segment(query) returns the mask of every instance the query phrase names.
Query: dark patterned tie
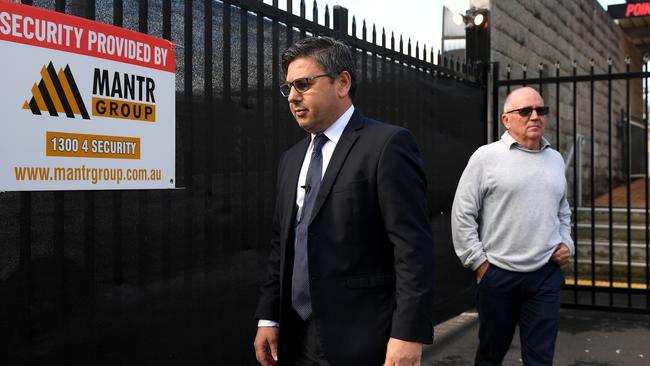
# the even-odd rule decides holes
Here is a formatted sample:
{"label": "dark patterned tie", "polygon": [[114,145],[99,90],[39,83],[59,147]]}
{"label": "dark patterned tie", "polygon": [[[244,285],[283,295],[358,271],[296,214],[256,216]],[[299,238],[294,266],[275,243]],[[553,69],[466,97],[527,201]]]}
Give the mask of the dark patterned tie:
{"label": "dark patterned tie", "polygon": [[312,155],[308,169],[305,184],[305,196],[300,216],[295,229],[296,238],[294,247],[295,251],[292,278],[292,306],[302,319],[305,320],[312,314],[311,298],[309,284],[308,253],[308,228],[311,217],[312,210],[318,193],[322,175],[322,154],[321,149],[328,139],[324,134],[319,134],[314,138]]}

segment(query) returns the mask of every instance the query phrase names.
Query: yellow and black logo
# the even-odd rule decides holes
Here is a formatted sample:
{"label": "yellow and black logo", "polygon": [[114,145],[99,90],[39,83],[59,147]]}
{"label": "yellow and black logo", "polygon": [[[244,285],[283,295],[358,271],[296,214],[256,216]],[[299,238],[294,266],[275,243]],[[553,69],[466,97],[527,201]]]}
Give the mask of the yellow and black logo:
{"label": "yellow and black logo", "polygon": [[51,61],[47,67],[43,66],[41,73],[42,78],[37,86],[35,83],[32,88],[32,98],[28,103],[26,100],[22,108],[31,110],[33,114],[41,115],[41,111],[45,111],[49,112],[50,116],[59,116],[59,113],[64,113],[69,118],[75,118],[75,115],[81,115],[83,119],[90,119],[71,71],[69,65],[66,65],[65,69],[61,69],[56,73]]}

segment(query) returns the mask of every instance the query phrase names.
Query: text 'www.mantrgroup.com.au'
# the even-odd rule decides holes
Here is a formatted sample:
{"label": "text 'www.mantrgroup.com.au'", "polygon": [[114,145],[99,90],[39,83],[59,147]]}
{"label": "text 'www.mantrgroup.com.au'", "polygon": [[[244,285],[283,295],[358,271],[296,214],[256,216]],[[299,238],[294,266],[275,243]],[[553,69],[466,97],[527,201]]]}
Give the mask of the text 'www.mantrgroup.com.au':
{"label": "text 'www.mantrgroup.com.au'", "polygon": [[14,167],[15,177],[17,181],[79,181],[90,182],[93,184],[100,182],[114,182],[118,184],[123,181],[157,181],[161,180],[161,169],[135,169],[113,168],[95,168],[83,166],[80,167]]}

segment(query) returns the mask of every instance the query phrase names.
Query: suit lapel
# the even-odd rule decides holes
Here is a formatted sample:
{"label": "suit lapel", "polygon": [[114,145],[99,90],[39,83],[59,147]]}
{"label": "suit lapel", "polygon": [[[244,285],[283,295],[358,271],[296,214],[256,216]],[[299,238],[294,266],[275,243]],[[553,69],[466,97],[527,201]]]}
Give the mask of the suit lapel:
{"label": "suit lapel", "polygon": [[287,162],[286,164],[287,170],[285,175],[286,179],[284,182],[285,197],[291,198],[285,203],[284,212],[285,212],[284,221],[281,226],[283,229],[282,236],[285,238],[289,238],[290,230],[294,227],[294,222],[296,202],[296,194],[298,181],[300,172],[304,159],[307,150],[311,139],[309,136],[300,141],[296,149],[291,155],[287,155]]}
{"label": "suit lapel", "polygon": [[341,136],[336,146],[321,183],[318,195],[316,201],[312,210],[310,222],[314,220],[329,194],[339,172],[348,155],[350,150],[359,136],[357,131],[363,127],[363,116],[356,108]]}

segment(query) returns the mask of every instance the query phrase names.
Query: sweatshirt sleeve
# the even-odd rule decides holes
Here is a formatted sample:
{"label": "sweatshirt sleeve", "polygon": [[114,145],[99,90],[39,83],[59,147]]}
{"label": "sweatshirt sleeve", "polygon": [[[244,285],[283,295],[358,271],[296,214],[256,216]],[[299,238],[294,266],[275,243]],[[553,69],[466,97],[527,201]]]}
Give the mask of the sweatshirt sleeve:
{"label": "sweatshirt sleeve", "polygon": [[558,214],[560,225],[560,233],[562,240],[568,247],[572,256],[575,252],[575,247],[571,235],[571,211],[570,206],[567,199],[566,184],[564,193],[560,203]]}
{"label": "sweatshirt sleeve", "polygon": [[479,236],[479,216],[482,205],[484,195],[486,191],[484,180],[484,167],[480,157],[480,148],[471,157],[462,175],[458,184],[453,203],[451,216],[452,236],[455,251],[462,263],[463,267],[469,267],[475,270],[487,259],[483,246]]}

